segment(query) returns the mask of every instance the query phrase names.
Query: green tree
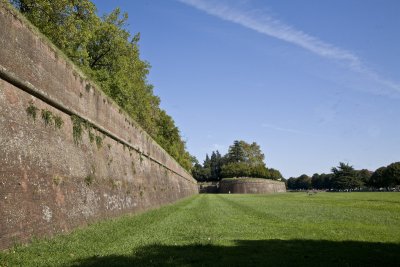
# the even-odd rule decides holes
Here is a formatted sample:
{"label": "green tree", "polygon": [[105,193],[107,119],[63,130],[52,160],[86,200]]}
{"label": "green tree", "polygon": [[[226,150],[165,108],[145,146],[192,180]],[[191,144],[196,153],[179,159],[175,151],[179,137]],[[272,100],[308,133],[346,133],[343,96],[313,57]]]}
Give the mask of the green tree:
{"label": "green tree", "polygon": [[297,178],[296,181],[296,189],[300,189],[305,190],[311,189],[311,179],[308,175],[304,174],[303,174]]}
{"label": "green tree", "polygon": [[265,166],[264,159],[265,157],[261,150],[260,146],[255,142],[249,144],[243,141],[240,141],[242,148],[243,146],[244,156],[244,161],[246,162],[252,166],[263,165]]}
{"label": "green tree", "polygon": [[210,174],[209,180],[218,180],[222,178],[241,177],[250,177],[280,180],[283,178],[280,172],[275,169],[269,169],[265,166],[264,159],[264,155],[261,150],[259,145],[256,142],[250,143],[240,140],[235,140],[233,144],[229,147],[227,155],[221,156],[218,151],[212,153],[210,158],[207,153],[203,166],[204,171]]}
{"label": "green tree", "polygon": [[87,52],[87,46],[101,20],[97,17],[95,5],[91,1],[67,0],[11,0],[11,3],[35,25],[45,35],[73,61],[79,65],[83,65],[87,64],[89,56]]}
{"label": "green tree", "polygon": [[283,178],[283,177],[279,170],[274,169],[272,168],[268,168],[267,171],[267,177],[268,179],[277,180],[282,180]]}
{"label": "green tree", "polygon": [[313,189],[323,189],[324,180],[323,176],[317,173],[315,173],[311,178],[311,184]]}
{"label": "green tree", "polygon": [[264,160],[264,155],[261,151],[260,146],[255,142],[254,142],[250,144],[242,140],[235,140],[233,144],[229,148],[227,156],[226,155],[227,162],[231,163],[234,162],[245,162],[250,165],[254,166],[259,165],[265,165]]}
{"label": "green tree", "polygon": [[357,173],[359,177],[363,183],[363,184],[368,185],[370,180],[373,173],[373,172],[370,171],[366,169],[362,169],[362,170],[357,171]]}
{"label": "green tree", "polygon": [[287,188],[291,190],[295,190],[298,189],[297,186],[296,180],[298,180],[294,177],[290,177],[287,181]]}
{"label": "green tree", "polygon": [[342,162],[340,162],[338,167],[334,167],[332,168],[333,178],[333,185],[335,189],[347,189],[352,190],[360,187],[364,184],[363,183],[358,175],[356,170],[351,166]]}
{"label": "green tree", "polygon": [[385,187],[389,186],[387,185],[389,184],[385,181],[386,177],[385,178],[386,167],[380,167],[373,173],[368,183],[368,185],[376,188]]}
{"label": "green tree", "polygon": [[212,151],[211,157],[210,160],[211,180],[219,180],[220,178],[221,169],[222,165],[222,159],[221,155],[218,150],[216,152]]}
{"label": "green tree", "polygon": [[245,142],[241,141],[235,140],[233,144],[229,147],[227,157],[226,155],[227,161],[227,163],[243,162],[246,160],[245,155],[243,143]]}
{"label": "green tree", "polygon": [[387,167],[384,173],[385,184],[389,187],[394,187],[398,185],[400,185],[400,162],[396,162],[387,166]]}

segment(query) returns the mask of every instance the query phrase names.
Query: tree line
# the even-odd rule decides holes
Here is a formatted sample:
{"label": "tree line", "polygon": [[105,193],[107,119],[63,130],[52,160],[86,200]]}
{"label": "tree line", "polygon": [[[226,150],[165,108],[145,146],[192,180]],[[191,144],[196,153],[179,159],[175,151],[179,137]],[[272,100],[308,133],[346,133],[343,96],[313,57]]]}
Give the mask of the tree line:
{"label": "tree line", "polygon": [[192,174],[195,179],[199,181],[218,181],[223,178],[244,177],[251,177],[271,179],[278,180],[282,179],[281,173],[277,170],[271,168],[267,168],[264,162],[265,157],[261,150],[259,145],[256,142],[248,143],[242,140],[236,140],[229,148],[227,154],[221,155],[218,150],[211,153],[211,157],[207,154],[205,159],[202,165],[194,158],[194,166],[192,170]]}
{"label": "tree line", "polygon": [[356,170],[351,166],[340,161],[339,166],[331,168],[331,173],[327,174],[324,173],[320,174],[316,173],[310,177],[304,174],[298,177],[291,177],[286,181],[288,189],[297,190],[306,190],[310,189],[327,190],[359,190],[366,187],[374,189],[378,189],[383,188],[387,190],[400,186],[400,162],[396,162],[384,167],[379,168],[373,172],[366,169]]}
{"label": "tree line", "polygon": [[101,17],[97,16],[95,4],[88,0],[10,0],[11,4],[16,8],[34,25],[75,63],[89,77],[97,83],[106,94],[110,97],[123,109],[157,142],[186,169],[190,170],[192,166],[192,156],[186,151],[185,144],[181,137],[180,133],[173,120],[165,111],[160,108],[160,100],[153,92],[153,86],[148,82],[147,77],[149,73],[150,64],[140,58],[139,42],[140,38],[139,32],[132,36],[126,28],[127,14],[122,12],[117,8],[110,13]]}

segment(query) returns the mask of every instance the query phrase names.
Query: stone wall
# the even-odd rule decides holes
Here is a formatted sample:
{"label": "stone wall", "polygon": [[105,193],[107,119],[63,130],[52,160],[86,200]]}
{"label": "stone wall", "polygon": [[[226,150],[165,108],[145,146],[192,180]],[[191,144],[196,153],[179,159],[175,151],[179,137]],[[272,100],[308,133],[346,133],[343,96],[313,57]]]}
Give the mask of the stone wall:
{"label": "stone wall", "polygon": [[221,179],[220,184],[219,193],[229,193],[250,194],[262,194],[271,193],[286,192],[285,182],[282,182],[268,179],[254,178],[240,178],[236,179]]}
{"label": "stone wall", "polygon": [[[49,236],[55,233],[67,232],[76,227],[102,219],[145,210],[163,205],[197,193],[198,189],[196,181],[146,133],[88,79],[57,49],[19,14],[0,1],[0,221],[0,249],[4,249],[15,243],[22,243],[28,241],[33,237]],[[79,136],[79,128],[83,132]],[[74,124],[71,118],[76,118]]]}
{"label": "stone wall", "polygon": [[199,189],[199,193],[218,193],[219,189],[219,182],[198,182]]}

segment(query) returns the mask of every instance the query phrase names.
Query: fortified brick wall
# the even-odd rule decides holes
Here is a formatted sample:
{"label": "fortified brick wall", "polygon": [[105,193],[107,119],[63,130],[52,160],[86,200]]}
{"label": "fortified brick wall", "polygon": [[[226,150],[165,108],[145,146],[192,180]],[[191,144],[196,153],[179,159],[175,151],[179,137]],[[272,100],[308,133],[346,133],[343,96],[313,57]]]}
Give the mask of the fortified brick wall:
{"label": "fortified brick wall", "polygon": [[[33,237],[49,236],[55,233],[67,232],[76,227],[105,218],[113,217],[128,213],[134,213],[163,205],[194,194],[198,193],[197,183],[188,173],[106,96],[88,80],[51,44],[33,27],[11,9],[0,2],[0,220],[0,250],[15,244],[28,241]],[[73,124],[72,117],[77,118]]]}
{"label": "fortified brick wall", "polygon": [[253,178],[243,178],[241,179],[223,179],[220,183],[220,193],[228,193],[251,194],[262,194],[271,193],[286,192],[285,184],[286,183],[267,179]]}

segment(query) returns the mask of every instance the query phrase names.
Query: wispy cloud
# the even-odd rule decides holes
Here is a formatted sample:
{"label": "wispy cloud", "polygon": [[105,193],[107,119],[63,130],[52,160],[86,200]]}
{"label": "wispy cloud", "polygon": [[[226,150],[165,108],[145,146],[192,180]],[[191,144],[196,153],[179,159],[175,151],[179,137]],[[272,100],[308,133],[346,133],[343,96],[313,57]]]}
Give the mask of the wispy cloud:
{"label": "wispy cloud", "polygon": [[264,123],[261,126],[261,127],[270,129],[283,132],[287,132],[289,133],[305,135],[310,136],[316,136],[316,135],[306,132],[294,129],[281,127],[276,125]]}
{"label": "wispy cloud", "polygon": [[272,37],[285,41],[303,48],[319,56],[340,62],[344,64],[350,70],[361,74],[377,83],[381,86],[380,91],[387,94],[400,93],[400,83],[386,79],[367,67],[358,56],[351,52],[323,41],[291,26],[286,24],[264,12],[250,10],[242,8],[236,8],[223,3],[206,0],[177,0],[180,2],[188,5],[224,20],[232,22],[266,35]]}

